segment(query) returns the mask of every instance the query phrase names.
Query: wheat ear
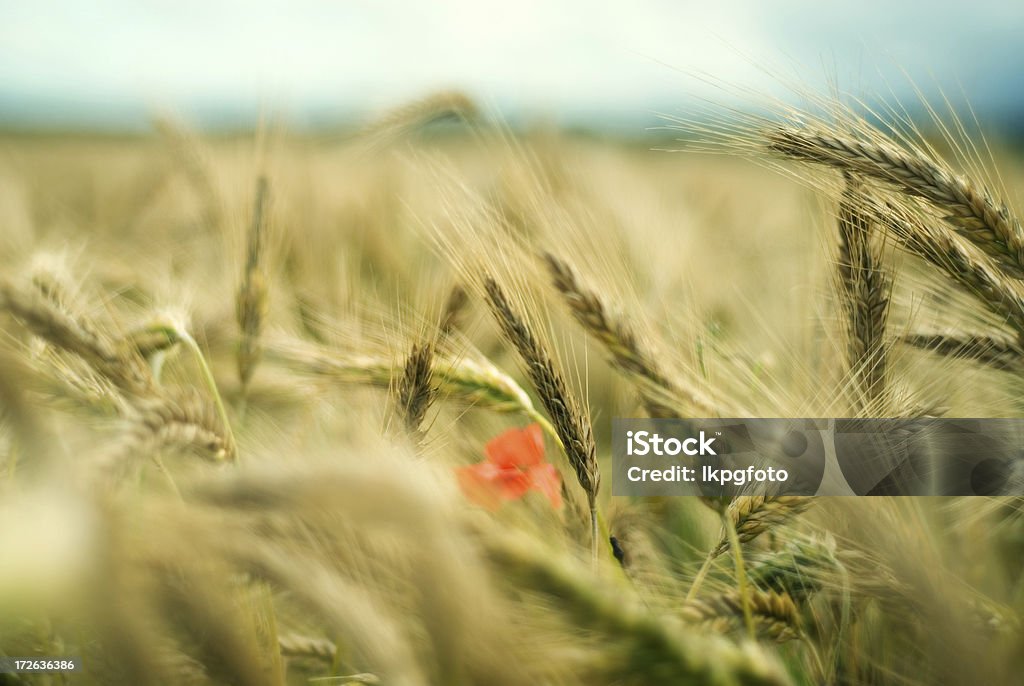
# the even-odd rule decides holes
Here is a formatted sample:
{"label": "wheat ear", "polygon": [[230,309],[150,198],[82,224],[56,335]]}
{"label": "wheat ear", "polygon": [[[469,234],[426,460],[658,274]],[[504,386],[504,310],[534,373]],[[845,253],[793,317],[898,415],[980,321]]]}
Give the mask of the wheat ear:
{"label": "wheat ear", "polygon": [[[749,589],[746,594],[754,624],[755,633],[758,638],[781,643],[797,638],[801,635],[797,608],[792,597],[786,593]],[[737,591],[724,593],[688,602],[680,612],[687,621],[704,626],[717,633],[726,633],[738,630],[743,625],[744,619],[743,601]]]}
{"label": "wheat ear", "polygon": [[682,397],[694,411],[701,416],[720,416],[721,410],[714,401],[693,389],[685,391],[668,377],[649,352],[643,348],[632,328],[622,319],[611,314],[601,297],[594,291],[582,286],[570,264],[550,253],[544,253],[543,257],[555,288],[560,294],[578,323],[606,348],[613,364],[625,374],[637,387],[645,406],[656,417],[681,417],[680,410],[671,408]]}
{"label": "wheat ear", "polygon": [[432,376],[434,349],[432,343],[414,344],[405,364],[395,390],[397,408],[406,429],[417,443],[422,439],[421,426],[434,396],[434,390],[432,384]]}
{"label": "wheat ear", "polygon": [[[696,597],[715,559],[735,545],[749,542],[772,527],[782,523],[808,508],[811,503],[810,497],[796,496],[740,496],[733,499],[723,513],[723,529],[717,545],[709,551],[688,590],[686,600],[691,601]],[[736,560],[738,573],[741,583],[745,582],[742,569],[742,557],[737,555]]]}
{"label": "wheat ear", "polygon": [[840,285],[848,321],[847,350],[849,369],[858,379],[864,405],[869,404],[881,397],[885,389],[886,373],[885,334],[889,299],[889,281],[880,266],[880,256],[873,244],[871,217],[860,210],[864,206],[862,185],[854,178],[847,174],[845,187],[838,209]]}
{"label": "wheat ear", "polygon": [[579,402],[569,391],[563,379],[556,369],[552,359],[521,316],[514,310],[499,285],[491,277],[485,277],[484,286],[490,308],[503,334],[520,355],[527,373],[552,421],[564,451],[581,487],[587,495],[591,518],[593,556],[596,561],[600,544],[596,500],[600,484],[600,474],[591,424],[581,410]]}
{"label": "wheat ear", "polygon": [[[520,413],[541,424],[545,431],[558,441],[558,433],[550,423],[534,406],[528,394],[516,381],[488,361],[464,357],[435,356],[432,361],[432,377],[438,397],[458,400],[475,407],[501,413]],[[302,372],[344,383],[362,384],[387,389],[392,384],[394,370],[403,363],[381,356],[331,353],[322,348],[304,344],[274,344],[267,347],[268,358]]]}
{"label": "wheat ear", "polygon": [[924,198],[949,214],[944,218],[957,232],[992,258],[1004,273],[1015,279],[1024,279],[1024,235],[1019,220],[985,188],[972,180],[952,173],[919,151],[912,151],[897,146],[886,140],[864,140],[810,128],[779,127],[765,132],[768,148],[791,158],[814,162],[873,178],[896,186],[908,194]]}
{"label": "wheat ear", "polygon": [[137,406],[138,411],[134,432],[136,439],[135,449],[166,447],[178,449],[198,449],[207,456],[217,461],[234,459],[235,449],[233,440],[218,423],[219,419],[215,409],[196,393],[190,393],[177,398],[168,397],[140,402]]}
{"label": "wheat ear", "polygon": [[292,633],[278,635],[278,646],[282,656],[293,658],[310,658],[332,663],[338,652],[337,646],[332,642],[326,639],[306,636]]}
{"label": "wheat ear", "polygon": [[0,281],[0,307],[19,319],[34,334],[44,339],[56,347],[79,356],[97,371],[123,390],[142,395],[151,390],[153,381],[148,369],[139,355],[128,354],[58,307],[38,290],[21,288],[5,281]]}
{"label": "wheat ear", "polygon": [[974,253],[955,236],[939,228],[931,227],[914,214],[892,203],[872,203],[872,210],[875,217],[894,235],[905,250],[925,260],[942,271],[1020,334],[1024,337],[1024,290],[1018,280],[1008,278],[984,255]]}
{"label": "wheat ear", "polygon": [[419,127],[444,119],[453,118],[466,122],[471,121],[477,117],[479,110],[475,102],[467,95],[458,91],[446,90],[436,92],[399,106],[381,115],[362,130],[359,135],[366,137],[390,136],[396,137],[414,130]]}
{"label": "wheat ear", "polygon": [[972,335],[956,332],[928,334],[909,334],[900,338],[901,342],[910,346],[934,352],[944,356],[971,360],[995,369],[1019,373],[1024,371],[1024,350],[1016,341],[994,336]]}
{"label": "wheat ear", "polygon": [[262,353],[260,336],[266,316],[268,294],[263,263],[265,227],[269,189],[267,178],[261,175],[257,182],[252,221],[249,232],[245,265],[240,286],[236,295],[236,317],[240,332],[237,360],[238,372],[244,395]]}
{"label": "wheat ear", "polygon": [[459,284],[454,285],[449,293],[440,321],[439,327],[441,332],[446,335],[451,333],[460,328],[461,322],[469,302],[469,296],[466,290]]}
{"label": "wheat ear", "polygon": [[749,566],[748,579],[756,587],[764,590],[787,594],[797,602],[803,601],[813,593],[827,586],[829,582],[843,575],[845,571],[837,556],[834,542],[811,539],[798,539],[789,542],[781,549],[767,552],[748,558]]}
{"label": "wheat ear", "polygon": [[[783,523],[806,510],[811,505],[812,499],[804,496],[741,496],[732,501],[726,511],[726,515],[729,519],[737,534],[740,543],[747,543],[770,529]],[[714,558],[728,550],[730,544],[727,536],[723,534],[718,545],[712,552]]]}

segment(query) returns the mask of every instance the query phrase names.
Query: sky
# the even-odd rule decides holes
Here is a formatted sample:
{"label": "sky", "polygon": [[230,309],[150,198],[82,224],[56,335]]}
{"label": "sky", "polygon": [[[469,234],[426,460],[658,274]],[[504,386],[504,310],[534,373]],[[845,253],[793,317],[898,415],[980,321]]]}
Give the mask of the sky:
{"label": "sky", "polygon": [[171,111],[202,125],[246,123],[265,110],[303,126],[385,109],[441,88],[458,88],[508,117],[544,116],[565,122],[613,121],[641,127],[656,112],[670,112],[696,97],[723,98],[719,85],[777,94],[787,82],[818,88],[827,81],[859,96],[893,92],[905,98],[912,83],[929,94],[944,92],[994,116],[1009,117],[1022,112],[1024,3],[1007,0],[975,0],[971,2],[773,0],[520,0],[500,2],[489,0],[203,0],[150,1],[138,0],[0,0],[0,125],[111,127],[144,125],[152,111]]}

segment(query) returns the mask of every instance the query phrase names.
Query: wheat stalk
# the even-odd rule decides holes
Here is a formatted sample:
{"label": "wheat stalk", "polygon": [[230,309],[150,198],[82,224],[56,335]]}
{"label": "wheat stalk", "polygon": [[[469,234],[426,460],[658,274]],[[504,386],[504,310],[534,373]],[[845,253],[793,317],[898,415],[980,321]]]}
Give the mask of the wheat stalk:
{"label": "wheat stalk", "polygon": [[226,436],[229,447],[227,454],[228,459],[237,460],[237,452],[231,424],[213,373],[202,350],[197,342],[182,323],[172,321],[168,321],[163,323],[177,340],[181,341],[192,353],[204,382],[212,398],[223,430]]}
{"label": "wheat stalk", "polygon": [[212,682],[242,683],[269,686],[279,682],[268,662],[255,627],[233,596],[236,589],[227,584],[229,567],[200,557],[188,560],[154,556],[147,563],[147,572],[159,578],[154,595],[163,617],[182,633],[193,639],[198,659]]}
{"label": "wheat stalk", "polygon": [[6,350],[0,348],[0,425],[9,439],[6,457],[7,465],[0,464],[0,490],[3,490],[3,478],[12,478],[22,465],[22,459],[27,458],[40,463],[46,460],[53,450],[53,441],[49,439],[45,425],[28,401],[26,390],[30,387],[31,373],[28,367],[20,360]]}
{"label": "wheat stalk", "polygon": [[993,259],[1004,273],[1015,279],[1024,279],[1024,234],[1019,221],[1004,204],[995,201],[988,190],[970,179],[952,173],[919,151],[912,151],[899,147],[884,139],[868,141],[810,128],[779,127],[764,132],[769,149],[795,159],[816,162],[876,179],[896,186],[906,193],[923,198],[949,213],[944,218],[958,233]]}

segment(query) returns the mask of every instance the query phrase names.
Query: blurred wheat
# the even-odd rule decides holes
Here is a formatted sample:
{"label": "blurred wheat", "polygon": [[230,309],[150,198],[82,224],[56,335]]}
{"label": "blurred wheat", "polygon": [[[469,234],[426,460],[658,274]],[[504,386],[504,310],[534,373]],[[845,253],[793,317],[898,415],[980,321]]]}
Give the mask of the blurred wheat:
{"label": "blurred wheat", "polygon": [[[209,139],[164,120],[153,139],[3,136],[1,162],[10,184],[0,216],[15,238],[0,243],[0,655],[81,655],[80,675],[2,675],[2,683],[161,684],[690,684],[1012,684],[1020,682],[1023,528],[1021,498],[825,499],[748,495],[703,507],[694,499],[613,499],[601,482],[610,456],[609,418],[644,411],[660,417],[914,415],[938,406],[954,417],[1018,415],[1024,311],[1021,228],[1004,187],[1020,186],[1024,167],[1011,149],[1000,149],[1000,171],[980,157],[958,166],[920,136],[898,135],[836,105],[830,119],[794,113],[689,124],[689,134],[725,135],[719,147],[757,157],[781,176],[718,157],[674,156],[548,132],[511,132],[490,127],[466,95],[444,92],[385,115],[347,138],[310,142],[288,131],[257,156],[248,137]],[[455,469],[485,460],[484,447],[505,429],[536,422],[544,428],[561,479],[563,510],[530,492],[492,512],[474,506],[459,489]],[[811,212],[793,175],[824,197]]]}

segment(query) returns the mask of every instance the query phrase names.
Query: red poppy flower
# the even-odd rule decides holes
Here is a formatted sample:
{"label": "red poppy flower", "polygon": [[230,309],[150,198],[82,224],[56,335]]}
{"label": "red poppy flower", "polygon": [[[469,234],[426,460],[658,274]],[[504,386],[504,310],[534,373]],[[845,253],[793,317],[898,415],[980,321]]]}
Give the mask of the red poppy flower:
{"label": "red poppy flower", "polygon": [[540,491],[557,510],[562,504],[559,474],[553,465],[544,461],[544,445],[541,427],[535,423],[521,429],[511,429],[490,440],[485,447],[486,461],[476,464],[458,468],[456,472],[460,486],[467,498],[480,505],[495,511],[505,501],[521,498],[530,490]]}

